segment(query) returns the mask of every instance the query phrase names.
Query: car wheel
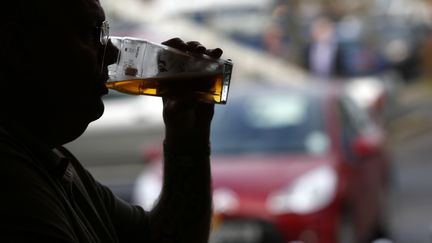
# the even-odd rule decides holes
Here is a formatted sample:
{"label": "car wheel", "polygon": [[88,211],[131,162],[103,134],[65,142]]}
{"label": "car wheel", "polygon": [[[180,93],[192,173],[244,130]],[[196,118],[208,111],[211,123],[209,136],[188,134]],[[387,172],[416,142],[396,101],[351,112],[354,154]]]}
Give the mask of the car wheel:
{"label": "car wheel", "polygon": [[280,232],[272,225],[263,222],[261,223],[263,230],[263,232],[262,243],[283,243],[284,241],[282,236]]}
{"label": "car wheel", "polygon": [[355,242],[355,226],[354,221],[352,215],[348,212],[343,212],[341,216],[341,219],[339,225],[337,229],[337,241],[338,243],[342,243]]}
{"label": "car wheel", "polygon": [[390,203],[390,198],[392,197],[392,193],[391,188],[383,188],[381,193],[380,196],[380,216],[378,220],[377,224],[375,228],[372,232],[373,233],[371,238],[369,242],[371,242],[378,239],[385,239],[390,238],[391,233],[390,232],[390,218],[392,214],[392,206]]}

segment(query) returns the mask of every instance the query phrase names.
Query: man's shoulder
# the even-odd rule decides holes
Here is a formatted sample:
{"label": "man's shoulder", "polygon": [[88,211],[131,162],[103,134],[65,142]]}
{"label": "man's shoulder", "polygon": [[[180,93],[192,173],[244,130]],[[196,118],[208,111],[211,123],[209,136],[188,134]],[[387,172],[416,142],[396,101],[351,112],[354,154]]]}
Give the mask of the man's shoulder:
{"label": "man's shoulder", "polygon": [[4,191],[10,192],[9,196],[14,195],[19,197],[19,194],[12,193],[12,190],[18,190],[25,196],[24,194],[39,187],[43,188],[47,182],[45,177],[41,171],[41,167],[37,165],[37,161],[36,157],[32,155],[31,151],[17,142],[0,133],[0,185],[4,186]]}
{"label": "man's shoulder", "polygon": [[3,219],[0,222],[4,222],[5,219],[11,220],[15,217],[37,217],[41,218],[52,215],[51,211],[57,213],[62,212],[60,201],[62,199],[54,192],[52,180],[47,172],[46,174],[41,167],[37,166],[36,159],[29,154],[24,149],[9,143],[6,143],[0,139],[0,185],[2,185],[2,200],[0,200],[0,214]]}
{"label": "man's shoulder", "polygon": [[[24,136],[20,136],[15,133],[10,132],[0,127],[0,174],[3,175],[10,173],[19,178],[21,174],[27,176],[34,174],[44,174],[48,172],[49,166],[54,157],[51,157],[52,151],[47,147],[28,139]],[[0,180],[2,180],[1,175]]]}
{"label": "man's shoulder", "polygon": [[13,144],[4,143],[0,139],[0,185],[8,187],[16,187],[21,185],[34,183],[30,187],[34,185],[35,180],[40,180],[40,174],[38,169],[35,165],[33,157],[23,149],[13,145]]}
{"label": "man's shoulder", "polygon": [[54,189],[47,174],[41,173],[41,169],[35,165],[35,159],[22,148],[6,142],[0,139],[0,184],[2,187],[0,205],[0,239],[1,242],[9,237],[15,242],[33,242],[32,236],[50,239],[58,237],[68,237],[70,226],[67,217],[68,215],[66,209],[62,203],[62,197]]}

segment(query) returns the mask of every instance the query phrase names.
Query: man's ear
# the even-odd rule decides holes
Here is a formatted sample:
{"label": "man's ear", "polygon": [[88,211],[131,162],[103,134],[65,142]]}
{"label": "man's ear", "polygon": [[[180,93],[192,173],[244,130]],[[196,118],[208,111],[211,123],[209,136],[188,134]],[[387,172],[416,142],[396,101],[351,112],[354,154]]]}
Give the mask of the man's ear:
{"label": "man's ear", "polygon": [[34,46],[31,34],[25,31],[27,27],[23,24],[19,24],[14,22],[8,22],[1,25],[6,36],[0,39],[0,47],[3,51],[2,52],[2,63],[4,67],[8,68],[8,73],[20,75],[26,75],[26,71],[30,71],[32,64],[35,60],[36,55],[34,51]]}

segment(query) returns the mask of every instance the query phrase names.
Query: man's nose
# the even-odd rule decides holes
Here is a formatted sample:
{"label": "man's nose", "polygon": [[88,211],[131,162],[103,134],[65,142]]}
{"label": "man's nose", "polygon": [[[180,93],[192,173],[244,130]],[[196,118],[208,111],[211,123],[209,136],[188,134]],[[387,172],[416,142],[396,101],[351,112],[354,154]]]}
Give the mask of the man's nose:
{"label": "man's nose", "polygon": [[106,47],[105,58],[105,65],[109,65],[114,63],[117,62],[118,56],[120,52],[118,48],[109,40]]}

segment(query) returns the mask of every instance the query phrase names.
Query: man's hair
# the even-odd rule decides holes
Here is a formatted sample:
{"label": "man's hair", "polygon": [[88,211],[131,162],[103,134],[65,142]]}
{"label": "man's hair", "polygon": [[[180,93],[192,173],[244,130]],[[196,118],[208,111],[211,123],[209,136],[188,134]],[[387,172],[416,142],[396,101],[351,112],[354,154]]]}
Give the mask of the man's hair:
{"label": "man's hair", "polygon": [[33,19],[38,17],[36,16],[43,16],[48,12],[53,11],[51,6],[48,3],[52,0],[39,0],[37,1],[27,0],[11,1],[6,1],[2,6],[3,10],[0,16],[2,23],[6,22],[15,21],[19,21],[24,20],[22,21]]}
{"label": "man's hair", "polygon": [[0,14],[0,19],[3,23],[12,22],[22,22],[43,21],[56,21],[56,19],[74,10],[69,8],[72,5],[67,3],[78,3],[74,6],[79,6],[80,2],[79,0],[12,0],[2,4],[2,14]]}
{"label": "man's hair", "polygon": [[[34,48],[34,46],[30,39],[30,35],[37,35],[40,28],[46,23],[56,23],[56,15],[59,16],[64,10],[63,3],[69,1],[76,1],[74,0],[62,0],[57,3],[53,0],[14,0],[5,2],[2,6],[3,10],[0,16],[0,25],[2,29],[3,37],[0,43],[7,48],[0,62],[0,70],[2,73],[1,82],[7,79],[9,84],[11,80],[16,78],[21,74],[16,70],[21,53],[13,52],[13,50],[24,50],[27,48]],[[17,60],[11,60],[10,56],[16,57]],[[20,66],[21,70],[26,70],[25,66]]]}

